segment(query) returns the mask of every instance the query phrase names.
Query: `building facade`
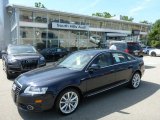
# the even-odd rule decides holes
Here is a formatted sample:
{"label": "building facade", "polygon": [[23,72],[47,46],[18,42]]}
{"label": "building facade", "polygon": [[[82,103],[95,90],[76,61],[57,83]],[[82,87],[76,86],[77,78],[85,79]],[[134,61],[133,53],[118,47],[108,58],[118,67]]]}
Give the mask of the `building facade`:
{"label": "building facade", "polygon": [[8,4],[8,0],[0,0],[0,50],[4,49],[10,41],[11,36],[10,35],[11,31],[10,33],[11,30],[10,25],[10,20],[9,16],[7,12],[6,5]]}
{"label": "building facade", "polygon": [[[146,36],[150,29],[150,25],[128,22],[126,21],[109,19],[90,16],[76,14],[63,12],[59,11],[45,9],[29,7],[17,5],[9,5],[5,8],[7,9],[11,24],[11,32],[10,43],[15,44],[29,44],[33,45],[39,49],[47,48],[52,47],[62,47],[70,49],[68,50],[73,50],[91,48],[99,47],[103,44],[105,44],[107,40],[114,39],[130,39],[134,40],[142,36]],[[137,31],[139,34],[133,34],[133,31]]]}

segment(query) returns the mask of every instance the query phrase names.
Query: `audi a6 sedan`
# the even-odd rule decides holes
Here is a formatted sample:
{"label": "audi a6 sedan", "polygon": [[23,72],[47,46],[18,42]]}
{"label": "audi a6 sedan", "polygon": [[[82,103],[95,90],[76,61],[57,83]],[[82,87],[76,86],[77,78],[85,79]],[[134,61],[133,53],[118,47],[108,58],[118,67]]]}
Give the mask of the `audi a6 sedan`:
{"label": "audi a6 sedan", "polygon": [[39,68],[25,73],[16,78],[13,84],[12,89],[12,93],[13,99],[17,106],[22,109],[28,111],[42,111],[54,108],[58,111],[63,114],[69,114],[75,111],[77,108],[81,99],[85,97],[91,96],[121,85],[126,84],[130,87],[134,89],[138,88],[140,84],[142,76],[144,72],[144,64],[143,59],[137,58],[133,56],[123,52],[111,50],[84,50],[78,51],[73,53],[57,63],[56,65]]}
{"label": "audi a6 sedan", "polygon": [[42,55],[38,53],[34,47],[30,45],[8,45],[8,46],[6,50],[7,51],[2,51],[2,56],[3,68],[6,73],[8,79],[12,78],[13,75],[18,74],[34,69],[38,67],[45,66],[46,64],[45,59]]}

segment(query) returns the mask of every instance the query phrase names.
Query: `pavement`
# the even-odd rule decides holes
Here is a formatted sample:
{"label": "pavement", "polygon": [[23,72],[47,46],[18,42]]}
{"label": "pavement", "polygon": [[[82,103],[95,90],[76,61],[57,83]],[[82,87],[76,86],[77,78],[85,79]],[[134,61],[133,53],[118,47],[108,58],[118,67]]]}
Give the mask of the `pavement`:
{"label": "pavement", "polygon": [[[142,59],[144,59],[146,69],[140,86],[139,88],[134,90],[124,87],[122,87],[93,96],[83,100],[78,109],[72,114],[67,116],[63,116],[57,113],[53,110],[38,113],[32,112],[27,112],[20,110],[18,110],[12,99],[11,94],[11,87],[14,80],[8,80],[3,70],[2,69],[2,62],[0,58],[0,120],[118,120],[160,120],[160,101],[159,103],[160,95],[160,57],[152,57],[146,56]],[[53,63],[49,63],[48,65],[52,64]]]}

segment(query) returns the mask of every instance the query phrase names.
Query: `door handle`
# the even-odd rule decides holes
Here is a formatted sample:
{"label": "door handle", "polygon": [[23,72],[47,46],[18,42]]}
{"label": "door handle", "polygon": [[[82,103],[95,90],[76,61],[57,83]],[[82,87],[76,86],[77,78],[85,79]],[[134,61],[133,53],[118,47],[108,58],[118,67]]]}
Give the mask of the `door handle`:
{"label": "door handle", "polygon": [[115,72],[115,69],[111,69],[113,70],[110,70],[110,72]]}
{"label": "door handle", "polygon": [[122,67],[118,68],[118,71],[125,70],[123,69],[125,68]]}
{"label": "door handle", "polygon": [[129,65],[128,68],[133,68],[133,65]]}

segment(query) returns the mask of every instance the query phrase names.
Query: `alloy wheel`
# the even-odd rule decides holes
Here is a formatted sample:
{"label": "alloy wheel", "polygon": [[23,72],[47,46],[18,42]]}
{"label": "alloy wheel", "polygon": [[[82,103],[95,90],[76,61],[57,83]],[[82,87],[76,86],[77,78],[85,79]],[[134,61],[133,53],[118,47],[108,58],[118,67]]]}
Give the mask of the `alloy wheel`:
{"label": "alloy wheel", "polygon": [[139,73],[135,73],[132,79],[132,84],[133,88],[137,88],[140,84],[141,79]]}
{"label": "alloy wheel", "polygon": [[77,107],[79,102],[79,97],[76,92],[72,91],[69,91],[64,94],[62,96],[60,100],[59,105],[60,111],[64,114],[69,114],[73,112]]}

